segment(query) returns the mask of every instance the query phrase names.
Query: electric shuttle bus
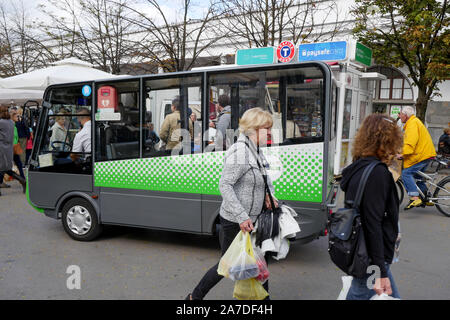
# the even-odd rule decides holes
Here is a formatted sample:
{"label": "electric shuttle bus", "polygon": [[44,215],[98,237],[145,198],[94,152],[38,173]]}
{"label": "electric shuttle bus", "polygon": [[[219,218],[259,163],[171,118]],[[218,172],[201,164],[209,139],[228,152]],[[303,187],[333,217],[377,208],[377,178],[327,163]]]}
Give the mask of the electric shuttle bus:
{"label": "electric shuttle bus", "polygon": [[[62,220],[63,228],[74,240],[91,241],[100,234],[103,225],[119,225],[209,235],[214,234],[218,226],[221,197],[218,186],[226,150],[213,147],[215,135],[210,123],[216,120],[215,103],[220,95],[229,95],[231,108],[231,130],[238,130],[239,119],[247,109],[260,107],[271,112],[274,122],[270,143],[262,149],[270,165],[269,174],[274,184],[276,198],[294,208],[298,214],[297,220],[301,229],[296,238],[300,242],[305,243],[326,234],[328,211],[327,206],[334,198],[333,175],[336,129],[337,88],[329,66],[321,62],[223,67],[207,70],[124,77],[115,79],[53,85],[46,89],[28,173],[28,200],[35,209],[49,217]],[[170,113],[171,101],[178,96],[181,129],[194,128],[193,133],[181,138],[183,148],[177,152],[168,152],[160,138],[161,130],[165,117]],[[79,148],[80,140],[85,147]]]}

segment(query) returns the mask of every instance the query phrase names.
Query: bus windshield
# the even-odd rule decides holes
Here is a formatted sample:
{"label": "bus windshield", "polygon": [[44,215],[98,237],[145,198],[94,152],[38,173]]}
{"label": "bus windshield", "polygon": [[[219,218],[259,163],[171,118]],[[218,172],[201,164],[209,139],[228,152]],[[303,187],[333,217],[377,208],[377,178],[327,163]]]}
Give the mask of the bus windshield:
{"label": "bus windshield", "polygon": [[83,85],[76,86],[57,87],[50,90],[47,94],[47,99],[49,107],[43,109],[40,120],[40,125],[36,142],[37,147],[34,151],[32,166],[40,171],[49,172],[62,172],[92,174],[91,155],[91,114],[92,96],[87,97],[83,95],[82,91]]}

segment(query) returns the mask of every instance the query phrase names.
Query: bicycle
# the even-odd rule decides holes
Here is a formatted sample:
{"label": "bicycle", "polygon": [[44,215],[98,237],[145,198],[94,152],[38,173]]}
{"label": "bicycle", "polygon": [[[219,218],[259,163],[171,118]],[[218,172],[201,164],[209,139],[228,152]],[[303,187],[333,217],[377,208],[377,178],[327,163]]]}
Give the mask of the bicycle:
{"label": "bicycle", "polygon": [[[420,171],[417,174],[423,178],[428,190],[427,195],[416,185],[416,187],[419,192],[419,196],[422,201],[421,207],[426,207],[426,203],[431,203],[435,205],[439,212],[448,217],[450,217],[450,175],[446,176],[436,184],[434,183],[440,170],[448,167],[448,159],[438,156],[430,162],[428,169],[433,168],[433,164],[437,164],[434,173],[427,173]],[[401,176],[396,183],[400,203],[403,202],[405,194],[405,188]],[[431,192],[431,187],[435,187],[434,192]]]}

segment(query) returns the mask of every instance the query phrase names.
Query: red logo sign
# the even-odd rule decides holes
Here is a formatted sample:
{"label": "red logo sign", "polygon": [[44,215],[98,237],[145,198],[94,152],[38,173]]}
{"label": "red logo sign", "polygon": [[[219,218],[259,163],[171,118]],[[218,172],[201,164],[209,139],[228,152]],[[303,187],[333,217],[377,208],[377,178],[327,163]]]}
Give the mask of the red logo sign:
{"label": "red logo sign", "polygon": [[289,41],[285,41],[281,43],[280,44],[277,49],[277,57],[280,62],[284,63],[289,62],[294,58],[295,54],[295,47],[293,43]]}

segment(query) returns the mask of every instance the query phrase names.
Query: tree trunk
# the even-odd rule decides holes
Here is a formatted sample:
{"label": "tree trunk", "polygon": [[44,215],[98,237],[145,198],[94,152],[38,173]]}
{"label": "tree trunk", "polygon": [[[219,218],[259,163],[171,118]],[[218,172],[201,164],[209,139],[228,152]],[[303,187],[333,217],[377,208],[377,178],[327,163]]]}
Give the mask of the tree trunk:
{"label": "tree trunk", "polygon": [[428,98],[426,92],[426,88],[419,88],[419,93],[418,97],[416,101],[416,116],[424,123],[425,123],[425,119],[428,102]]}

